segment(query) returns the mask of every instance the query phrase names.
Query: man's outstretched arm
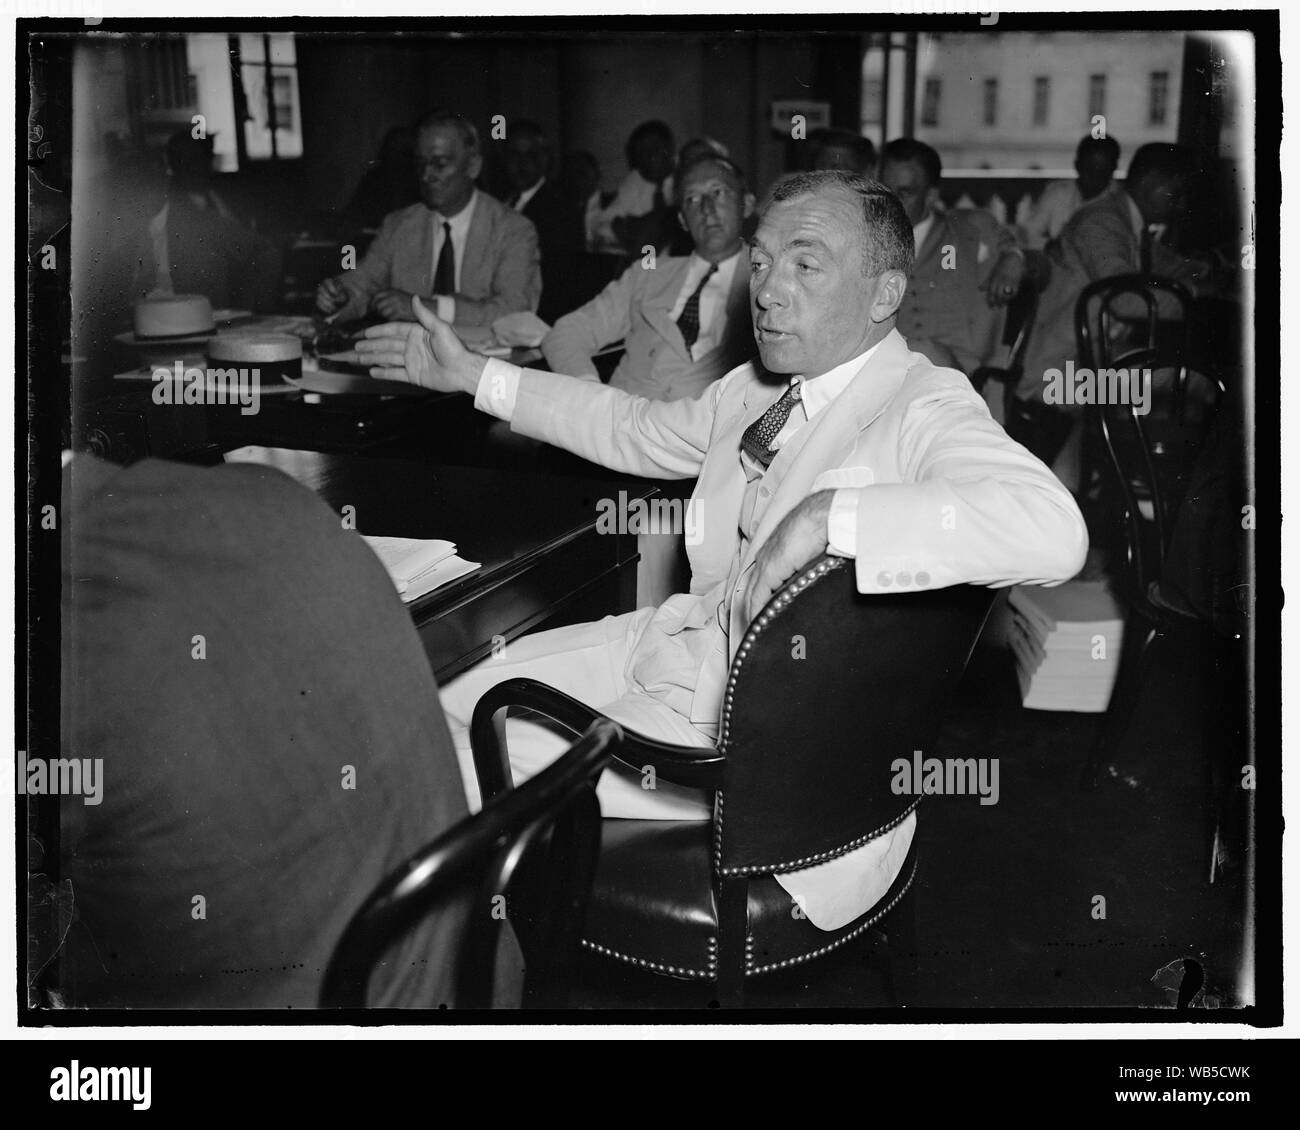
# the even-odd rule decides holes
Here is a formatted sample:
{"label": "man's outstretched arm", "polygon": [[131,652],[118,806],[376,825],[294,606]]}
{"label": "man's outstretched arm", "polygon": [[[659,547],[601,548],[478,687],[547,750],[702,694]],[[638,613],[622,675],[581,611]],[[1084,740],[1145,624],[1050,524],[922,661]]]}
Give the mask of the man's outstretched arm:
{"label": "man's outstretched arm", "polygon": [[369,328],[357,346],[358,359],[376,378],[403,381],[438,391],[458,391],[472,395],[478,409],[510,422],[513,430],[552,444],[613,470],[646,477],[687,478],[698,475],[708,443],[723,382],[716,382],[698,398],[667,402],[646,400],[588,380],[520,368],[467,351],[447,323],[434,316],[417,298],[413,303],[417,324],[393,323]]}

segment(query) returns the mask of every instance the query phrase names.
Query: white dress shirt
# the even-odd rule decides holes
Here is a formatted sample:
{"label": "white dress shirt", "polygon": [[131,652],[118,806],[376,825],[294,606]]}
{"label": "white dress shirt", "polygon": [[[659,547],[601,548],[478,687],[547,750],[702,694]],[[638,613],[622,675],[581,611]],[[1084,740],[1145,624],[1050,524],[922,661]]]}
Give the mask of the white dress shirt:
{"label": "white dress shirt", "polygon": [[[600,252],[612,251],[624,254],[624,249],[613,231],[612,221],[619,216],[642,216],[654,210],[656,186],[641,175],[637,169],[631,169],[620,185],[615,197],[607,207],[588,216],[592,226],[589,233],[594,249]],[[670,175],[661,184],[665,202],[673,200],[673,179]]]}
{"label": "white dress shirt", "polygon": [[[443,223],[449,224],[454,258],[454,268],[455,290],[459,293],[466,242],[478,196],[478,190],[474,189],[465,207],[449,218],[434,210],[432,221],[434,225],[432,255],[432,275],[436,278],[437,265],[445,238]],[[446,322],[455,322],[455,301],[452,296],[440,295],[435,297],[435,314]]]}
{"label": "white dress shirt", "polygon": [[518,199],[514,202],[513,207],[517,211],[522,212],[526,206],[546,182],[546,178],[542,177],[533,185],[519,194]]}
{"label": "white dress shirt", "polygon": [[934,212],[929,212],[925,217],[914,226],[914,232],[915,252],[919,256],[920,250],[934,223]]}
{"label": "white dress shirt", "polygon": [[[690,352],[692,361],[697,361],[722,344],[727,328],[727,303],[737,266],[745,249],[743,243],[735,254],[717,264],[717,270],[709,279],[701,292],[699,306],[699,334]],[[706,274],[711,264],[697,254],[693,253],[681,288],[669,315],[674,322],[678,320],[687,302]]]}

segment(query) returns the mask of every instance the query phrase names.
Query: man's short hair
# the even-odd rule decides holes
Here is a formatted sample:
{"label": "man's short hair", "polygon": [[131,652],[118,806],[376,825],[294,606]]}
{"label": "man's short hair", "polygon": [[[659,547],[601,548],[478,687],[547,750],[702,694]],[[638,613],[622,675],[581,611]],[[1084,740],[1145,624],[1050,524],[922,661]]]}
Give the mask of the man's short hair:
{"label": "man's short hair", "polygon": [[1099,138],[1087,135],[1079,141],[1076,151],[1076,160],[1082,160],[1089,152],[1104,153],[1117,166],[1120,158],[1121,148],[1117,140],[1110,136]]}
{"label": "man's short hair", "polygon": [[703,165],[715,166],[725,172],[736,188],[739,195],[743,197],[748,188],[747,178],[739,165],[728,157],[715,152],[698,153],[679,165],[674,176],[675,191],[679,194],[685,178],[689,173]]}
{"label": "man's short hair", "polygon": [[862,206],[862,242],[865,275],[872,278],[887,270],[897,270],[910,275],[915,255],[915,242],[912,225],[899,198],[883,184],[860,174],[844,170],[821,170],[789,174],[777,181],[769,191],[765,202],[785,202],[836,187],[859,198]]}
{"label": "man's short hair", "polygon": [[868,138],[844,129],[823,128],[813,131],[809,138],[818,146],[818,151],[827,148],[841,148],[850,151],[859,172],[874,167],[877,159],[876,149],[872,141]]}
{"label": "man's short hair", "polygon": [[1194,178],[1199,171],[1199,165],[1195,153],[1188,147],[1172,143],[1150,143],[1138,148],[1127,169],[1126,182],[1130,186],[1138,184],[1152,175],[1159,175],[1186,182]]}
{"label": "man's short hair", "polygon": [[671,129],[666,123],[660,120],[649,120],[639,124],[630,134],[625,147],[625,154],[630,164],[637,148],[643,140],[656,139],[664,143],[667,148],[671,149],[675,148],[674,139]]}
{"label": "man's short hair", "polygon": [[479,153],[481,149],[480,135],[474,124],[461,115],[446,111],[435,110],[423,116],[418,122],[416,128],[417,134],[435,128],[451,128],[456,131],[465,149],[471,153]]}
{"label": "man's short hair", "polygon": [[882,151],[881,160],[882,167],[887,162],[916,164],[922,170],[930,187],[936,186],[940,181],[942,173],[942,163],[938,152],[930,146],[914,138],[899,138],[888,143]]}

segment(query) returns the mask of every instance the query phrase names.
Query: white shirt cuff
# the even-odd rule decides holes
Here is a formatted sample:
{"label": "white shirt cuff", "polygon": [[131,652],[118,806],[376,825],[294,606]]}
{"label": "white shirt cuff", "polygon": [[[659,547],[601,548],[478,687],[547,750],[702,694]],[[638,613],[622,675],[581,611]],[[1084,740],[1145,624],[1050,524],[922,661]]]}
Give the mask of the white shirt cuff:
{"label": "white shirt cuff", "polygon": [[857,553],[857,520],[858,490],[850,488],[835,489],[828,516],[827,531],[828,548],[831,553],[845,557],[855,557]]}
{"label": "white shirt cuff", "polygon": [[449,323],[454,323],[455,317],[455,299],[446,295],[434,295],[435,313],[440,319]]}
{"label": "white shirt cuff", "polygon": [[489,358],[482,373],[476,390],[474,404],[477,409],[500,419],[508,421],[512,418],[516,402],[519,382],[522,370],[517,366],[496,358]]}

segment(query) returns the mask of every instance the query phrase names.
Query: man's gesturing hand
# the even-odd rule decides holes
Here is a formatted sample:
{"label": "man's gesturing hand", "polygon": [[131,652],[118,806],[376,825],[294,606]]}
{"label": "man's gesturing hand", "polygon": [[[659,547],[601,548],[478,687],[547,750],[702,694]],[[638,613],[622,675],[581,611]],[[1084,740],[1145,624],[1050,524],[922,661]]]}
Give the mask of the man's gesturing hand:
{"label": "man's gesturing hand", "polygon": [[360,364],[369,365],[370,375],[378,379],[403,381],[438,391],[463,391],[474,395],[487,358],[467,351],[449,325],[427,309],[417,296],[411,301],[417,323],[388,323],[367,328],[363,338],[357,342],[356,351]]}
{"label": "man's gesturing hand", "polygon": [[810,495],[792,509],[781,521],[759,550],[743,598],[743,608],[747,623],[753,620],[776,590],[802,567],[826,551],[828,544],[828,519],[834,491],[824,490]]}

